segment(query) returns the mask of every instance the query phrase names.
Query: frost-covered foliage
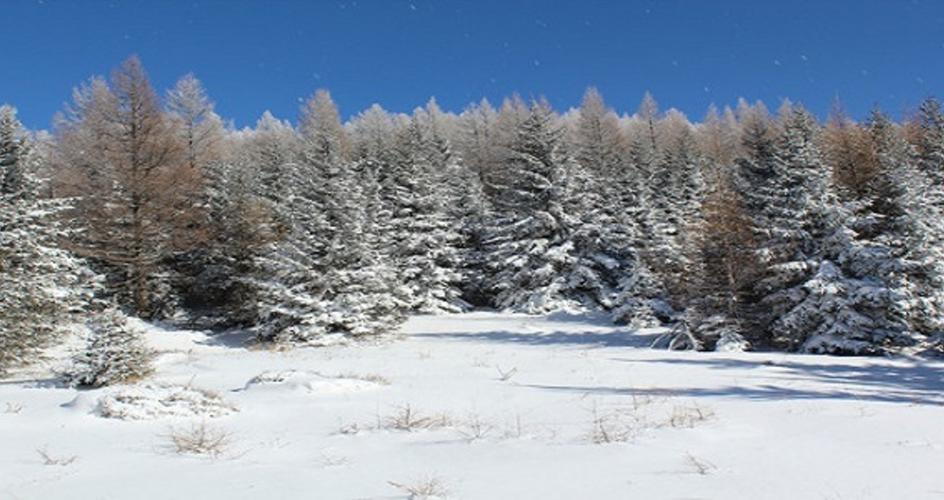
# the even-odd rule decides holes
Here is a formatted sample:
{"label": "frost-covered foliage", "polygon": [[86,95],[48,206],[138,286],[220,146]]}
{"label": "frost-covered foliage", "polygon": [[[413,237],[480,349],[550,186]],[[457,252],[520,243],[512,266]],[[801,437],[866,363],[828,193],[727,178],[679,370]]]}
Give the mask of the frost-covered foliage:
{"label": "frost-covered foliage", "polygon": [[503,171],[490,174],[489,189],[495,210],[486,240],[488,285],[495,306],[501,309],[538,313],[564,308],[578,308],[599,300],[601,283],[599,278],[588,265],[588,256],[582,255],[574,237],[576,230],[580,229],[579,215],[568,211],[575,201],[570,195],[579,167],[568,160],[561,148],[560,131],[553,121],[552,113],[545,103],[534,103],[509,144]]}
{"label": "frost-covered foliage", "polygon": [[461,298],[461,247],[463,240],[461,221],[455,218],[456,212],[450,210],[452,202],[457,202],[447,178],[458,170],[456,158],[447,139],[442,134],[438,109],[432,101],[425,110],[416,110],[409,123],[398,130],[394,149],[395,157],[385,170],[381,172],[381,194],[390,214],[386,229],[390,245],[388,252],[397,266],[401,281],[409,292],[410,309],[420,313],[459,312],[468,306]]}
{"label": "frost-covered foliage", "polygon": [[[376,104],[344,123],[328,91],[319,90],[303,104],[297,126],[265,113],[254,127],[236,131],[224,124],[199,81],[192,74],[180,79],[164,101],[157,99],[137,58],[130,58],[109,81],[97,77],[77,90],[53,137],[40,150],[57,182],[42,187],[53,202],[19,194],[31,182],[24,161],[4,159],[1,268],[10,281],[74,279],[78,269],[56,245],[62,235],[52,222],[59,207],[69,205],[76,232],[67,245],[107,275],[105,291],[127,311],[146,318],[161,317],[253,330],[261,341],[312,344],[394,331],[407,314],[441,314],[483,306],[533,314],[565,309],[605,310],[615,321],[637,327],[667,325],[672,331],[661,344],[673,348],[732,350],[767,348],[836,353],[881,353],[908,347],[932,349],[944,333],[944,115],[937,100],[927,99],[911,121],[896,125],[879,113],[859,124],[836,113],[824,124],[788,101],[775,116],[760,103],[710,110],[703,123],[693,123],[677,109],[663,110],[648,92],[633,115],[617,115],[592,88],[579,107],[558,115],[546,102],[509,98],[497,110],[484,100],[457,114],[441,110],[433,100],[410,114],[389,113]],[[1,332],[6,344],[41,345],[54,307],[68,308],[69,299],[30,308],[35,334]],[[8,311],[23,310],[40,290],[73,290],[72,286],[16,287],[2,296]],[[0,321],[24,323],[26,317],[7,312]],[[0,144],[4,151],[16,150],[19,139]]]}
{"label": "frost-covered foliage", "polygon": [[615,298],[616,307],[611,311],[614,322],[628,324],[637,328],[652,327],[659,325],[673,316],[675,312],[665,297],[665,291],[658,280],[642,262],[637,262],[631,273],[619,283],[619,291]]}
{"label": "frost-covered foliage", "polygon": [[[296,137],[287,126],[279,125],[281,141],[299,144],[297,155],[271,156],[273,181],[263,194],[273,206],[278,220],[284,225],[284,233],[255,260],[257,269],[253,281],[258,290],[259,338],[266,341],[305,343],[324,335],[337,333],[354,336],[388,333],[403,319],[407,305],[406,292],[386,254],[388,235],[381,232],[390,219],[382,202],[377,175],[378,160],[367,147],[358,159],[349,159],[345,134],[340,124],[336,108],[326,93],[315,94],[306,108],[301,137]],[[383,119],[379,110],[376,117]]]}
{"label": "frost-covered foliage", "polygon": [[148,376],[154,370],[152,365],[154,353],[146,346],[142,330],[131,323],[126,315],[116,308],[112,307],[92,316],[89,322],[89,331],[85,347],[73,357],[72,364],[64,374],[66,382],[73,386],[99,387],[118,384],[135,382]]}
{"label": "frost-covered foliage", "polygon": [[100,397],[96,409],[100,417],[123,420],[152,420],[170,417],[185,418],[216,418],[228,415],[237,411],[236,407],[226,401],[217,393],[189,386],[181,386],[142,384],[133,386],[121,387]]}
{"label": "frost-covered foliage", "polygon": [[95,278],[81,262],[57,245],[68,234],[58,222],[58,217],[67,206],[61,201],[39,199],[38,192],[43,183],[34,175],[39,165],[28,138],[18,121],[12,107],[0,105],[0,375],[10,368],[33,361],[39,350],[57,338],[62,326],[77,313],[90,297],[90,287]]}

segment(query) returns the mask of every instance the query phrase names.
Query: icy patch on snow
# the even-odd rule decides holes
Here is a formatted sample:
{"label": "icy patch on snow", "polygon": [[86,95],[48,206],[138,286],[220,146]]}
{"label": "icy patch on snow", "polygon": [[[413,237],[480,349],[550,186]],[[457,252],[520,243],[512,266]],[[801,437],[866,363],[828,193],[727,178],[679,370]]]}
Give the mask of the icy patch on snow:
{"label": "icy patch on snow", "polygon": [[249,380],[243,390],[251,390],[263,388],[275,388],[312,393],[325,394],[339,394],[357,392],[373,389],[383,385],[378,381],[344,377],[332,377],[311,371],[286,370],[284,371],[266,371]]}
{"label": "icy patch on snow", "polygon": [[148,385],[125,387],[101,396],[95,409],[101,417],[125,420],[151,420],[169,417],[193,417],[216,418],[228,415],[237,411],[236,407],[226,402],[217,393],[188,386]]}

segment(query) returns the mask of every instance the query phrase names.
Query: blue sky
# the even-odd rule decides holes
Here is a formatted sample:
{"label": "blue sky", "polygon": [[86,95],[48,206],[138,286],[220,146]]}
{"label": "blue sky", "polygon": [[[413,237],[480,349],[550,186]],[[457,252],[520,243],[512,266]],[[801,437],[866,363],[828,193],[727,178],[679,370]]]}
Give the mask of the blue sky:
{"label": "blue sky", "polygon": [[16,105],[24,122],[31,128],[48,128],[54,113],[69,99],[72,88],[94,74],[106,74],[132,52],[140,56],[159,90],[167,88],[180,75],[193,71],[205,84],[220,113],[240,126],[252,124],[266,108],[283,118],[295,119],[300,100],[321,87],[330,89],[347,117],[376,102],[393,111],[409,111],[434,96],[445,109],[457,110],[484,97],[496,102],[515,91],[528,97],[544,95],[560,110],[577,104],[586,86],[596,85],[614,108],[633,112],[645,90],[650,90],[663,107],[677,107],[698,120],[710,103],[733,104],[738,97],[764,100],[773,109],[784,96],[803,103],[822,116],[838,95],[853,116],[861,116],[876,102],[895,115],[912,108],[927,95],[944,93],[944,2],[937,0],[619,1],[411,0],[271,1],[223,0],[114,0],[108,1],[4,0],[0,100]]}

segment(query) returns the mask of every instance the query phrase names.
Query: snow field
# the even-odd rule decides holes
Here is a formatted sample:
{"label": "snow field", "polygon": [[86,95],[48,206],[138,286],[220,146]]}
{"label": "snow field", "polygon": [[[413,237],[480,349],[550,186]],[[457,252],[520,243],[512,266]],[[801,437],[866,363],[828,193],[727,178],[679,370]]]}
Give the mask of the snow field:
{"label": "snow field", "polygon": [[633,332],[592,316],[557,314],[546,316],[472,313],[459,315],[414,317],[403,327],[404,339],[365,344],[273,351],[236,347],[238,336],[210,337],[201,333],[148,328],[148,343],[160,352],[156,373],[142,384],[83,391],[63,388],[42,366],[0,382],[0,498],[286,498],[342,499],[431,497],[482,498],[936,498],[944,495],[939,469],[944,452],[942,363],[904,359],[844,358],[780,354],[667,352],[645,348],[660,331]]}

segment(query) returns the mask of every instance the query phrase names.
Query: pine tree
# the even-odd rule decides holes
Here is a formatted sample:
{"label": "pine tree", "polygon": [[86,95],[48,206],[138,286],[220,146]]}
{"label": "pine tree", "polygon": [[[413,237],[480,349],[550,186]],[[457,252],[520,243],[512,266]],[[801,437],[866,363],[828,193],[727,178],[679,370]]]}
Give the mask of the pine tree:
{"label": "pine tree", "polygon": [[285,227],[279,222],[275,205],[257,193],[256,189],[261,183],[258,167],[245,144],[237,144],[219,160],[207,166],[206,172],[207,200],[207,249],[196,262],[198,268],[189,287],[187,304],[203,323],[218,327],[254,325],[258,318],[261,300],[255,278],[261,273],[258,264],[269,245],[281,238]]}
{"label": "pine tree", "polygon": [[[382,229],[389,229],[389,217],[382,212],[376,174],[381,164],[372,155],[374,150],[386,154],[387,129],[376,128],[383,123],[384,112],[378,108],[370,113],[370,123],[360,123],[371,133],[358,137],[365,141],[355,145],[356,154],[366,155],[353,162],[347,158],[347,140],[340,125],[337,111],[327,92],[318,92],[303,108],[300,153],[287,156],[265,155],[279,163],[272,168],[274,193],[282,198],[271,200],[285,231],[257,261],[260,273],[256,283],[260,290],[260,326],[257,333],[261,340],[296,343],[316,341],[327,335],[363,336],[389,332],[402,320],[405,307],[404,294],[394,267],[389,265]],[[283,138],[294,143],[298,140],[286,130]],[[278,147],[264,150],[281,151]]]}
{"label": "pine tree", "polygon": [[576,165],[570,169],[568,198],[575,202],[568,205],[568,211],[578,217],[573,237],[578,263],[582,262],[584,282],[597,291],[593,298],[597,305],[612,310],[615,321],[645,326],[658,322],[654,308],[660,311],[665,309],[654,302],[659,294],[653,292],[654,277],[650,274],[635,247],[642,237],[636,219],[632,216],[640,200],[636,179],[625,161],[625,146],[618,119],[613,111],[607,108],[597,89],[589,88],[585,94],[571,135],[572,149]]}
{"label": "pine tree", "polygon": [[898,198],[877,160],[876,149],[849,148],[850,144],[864,144],[862,129],[840,117],[832,119],[827,137],[828,155],[843,203],[834,207],[815,240],[820,249],[816,274],[796,288],[791,297],[796,305],[781,315],[773,326],[790,348],[807,352],[837,354],[874,354],[915,343],[913,331],[909,325],[909,290],[903,278],[915,264],[896,248],[896,241],[905,236]]}
{"label": "pine tree", "polygon": [[278,229],[278,236],[260,252],[254,263],[256,296],[259,321],[258,337],[263,341],[306,342],[325,333],[316,320],[325,311],[321,294],[325,286],[319,262],[325,258],[328,234],[321,234],[326,227],[320,166],[308,160],[303,150],[315,147],[301,138],[290,126],[267,114],[260,120],[251,145],[253,161],[262,173],[257,194],[271,205]]}
{"label": "pine tree", "polygon": [[699,222],[700,212],[699,208],[705,193],[701,173],[701,161],[694,135],[687,120],[678,114],[672,114],[666,120],[665,145],[659,161],[655,164],[650,182],[659,188],[653,190],[647,199],[649,204],[646,208],[647,226],[649,230],[647,245],[648,264],[665,290],[665,298],[675,309],[682,309],[691,286],[689,270],[694,249],[692,227]]}
{"label": "pine tree", "polygon": [[446,176],[455,173],[455,160],[448,143],[437,128],[434,108],[429,111],[417,110],[410,123],[398,133],[397,158],[393,165],[395,170],[388,175],[387,198],[392,216],[390,223],[392,237],[390,253],[397,264],[401,282],[410,290],[412,310],[422,313],[459,312],[467,306],[460,298],[462,277],[459,264],[461,235],[457,230],[458,222],[449,211],[450,194]]}
{"label": "pine tree", "polygon": [[[917,166],[931,181],[940,190],[944,184],[944,113],[938,100],[930,96],[921,105],[914,125],[915,131],[914,138]],[[932,201],[939,206],[944,205],[944,199],[938,198]]]}
{"label": "pine tree", "polygon": [[0,185],[0,375],[13,367],[32,362],[39,351],[57,338],[61,329],[90,299],[91,286],[95,278],[80,261],[58,247],[59,240],[69,234],[59,223],[58,217],[66,207],[61,201],[41,199],[36,195],[43,182],[35,176],[38,160],[12,106],[0,106]]}
{"label": "pine tree", "polygon": [[117,308],[112,307],[96,314],[89,323],[89,335],[84,349],[73,357],[72,365],[65,374],[66,383],[73,386],[99,387],[118,384],[135,382],[152,374],[154,353],[145,345],[142,331],[129,323],[128,318]]}
{"label": "pine tree", "polygon": [[580,307],[585,284],[579,280],[571,235],[576,221],[565,210],[567,171],[572,165],[567,164],[560,148],[560,131],[554,126],[552,113],[545,103],[534,103],[509,146],[504,171],[489,180],[496,214],[486,241],[489,251],[489,288],[494,297],[494,305],[501,309],[537,313],[568,307]]}

